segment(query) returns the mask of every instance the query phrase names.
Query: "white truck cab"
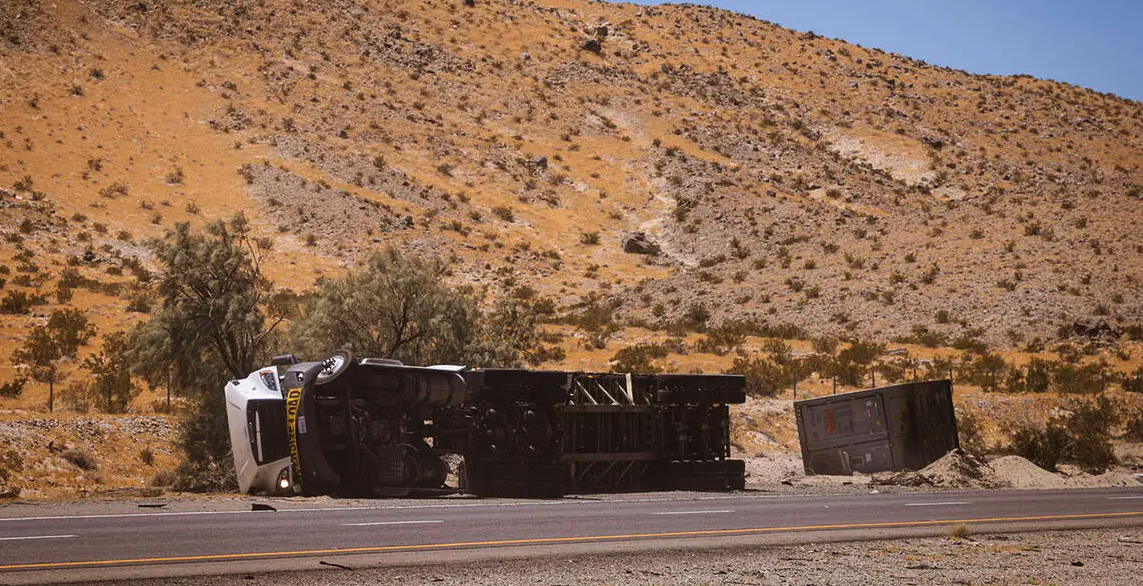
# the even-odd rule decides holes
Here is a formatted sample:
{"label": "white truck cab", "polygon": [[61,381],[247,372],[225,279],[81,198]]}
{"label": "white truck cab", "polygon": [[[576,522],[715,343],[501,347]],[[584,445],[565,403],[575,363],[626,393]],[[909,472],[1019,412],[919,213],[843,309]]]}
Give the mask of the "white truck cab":
{"label": "white truck cab", "polygon": [[290,453],[286,430],[286,406],[277,369],[272,366],[252,373],[245,379],[229,381],[225,389],[230,437],[236,473],[240,491],[246,494],[252,490],[272,494],[287,494],[293,492],[294,481],[292,477]]}

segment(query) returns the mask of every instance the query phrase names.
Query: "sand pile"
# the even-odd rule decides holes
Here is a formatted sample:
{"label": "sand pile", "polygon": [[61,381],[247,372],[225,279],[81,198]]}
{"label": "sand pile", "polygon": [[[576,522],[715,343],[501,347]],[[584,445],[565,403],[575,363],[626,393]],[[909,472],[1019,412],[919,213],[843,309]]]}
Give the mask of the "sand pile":
{"label": "sand pile", "polygon": [[1020,489],[1053,488],[1060,488],[1065,486],[1065,478],[1055,473],[1045,470],[1023,457],[1014,455],[1010,455],[994,459],[989,464],[999,478],[1003,479],[1008,487]]}
{"label": "sand pile", "polygon": [[1003,488],[1009,486],[1004,480],[998,477],[995,471],[988,463],[977,457],[960,450],[956,449],[919,471],[908,471],[893,473],[883,473],[874,475],[873,484],[921,487],[928,486],[951,488]]}
{"label": "sand pile", "polygon": [[1074,467],[1063,465],[1059,473],[1050,472],[1019,456],[1009,455],[986,461],[960,450],[953,450],[940,459],[919,471],[893,472],[874,474],[873,484],[920,487],[963,488],[997,488],[1036,489],[1132,486],[1143,484],[1143,478],[1132,471],[1121,468],[1113,469],[1099,475],[1085,473]]}

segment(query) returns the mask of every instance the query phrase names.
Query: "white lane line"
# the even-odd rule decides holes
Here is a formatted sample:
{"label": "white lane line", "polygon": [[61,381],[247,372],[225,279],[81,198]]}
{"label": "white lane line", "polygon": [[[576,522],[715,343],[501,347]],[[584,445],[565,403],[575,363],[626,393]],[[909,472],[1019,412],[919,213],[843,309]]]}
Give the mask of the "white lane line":
{"label": "white lane line", "polygon": [[[298,513],[413,510],[440,509],[509,508],[599,505],[597,504],[615,505],[633,503],[676,503],[677,499],[661,498],[595,499],[567,498],[561,501],[523,502],[485,502],[414,505],[301,508],[281,508],[275,512],[243,510],[197,511],[177,511],[142,513],[118,513],[63,515],[51,515],[20,517],[1,517],[0,523],[36,521],[103,519],[224,515],[256,515]],[[784,495],[727,495],[721,496],[700,497],[686,500],[704,501],[725,500],[765,500],[783,498],[791,498]],[[814,496],[829,497],[845,496],[849,493],[834,493]]]}
{"label": "white lane line", "polygon": [[687,515],[710,514],[715,514],[734,513],[734,510],[725,509],[721,510],[704,510],[682,511],[655,512],[654,515]]}
{"label": "white lane line", "polygon": [[1113,497],[1109,497],[1109,500],[1124,500],[1139,499],[1143,499],[1143,495],[1139,495],[1137,496],[1125,496]]}
{"label": "white lane line", "polygon": [[10,537],[0,537],[0,541],[34,540],[49,539],[76,538],[78,535],[42,535],[40,536],[32,536]]}
{"label": "white lane line", "polygon": [[342,524],[342,526],[373,526],[396,525],[425,524],[431,524],[442,523],[444,520],[410,520],[406,521],[398,521],[376,522],[352,523]]}
{"label": "white lane line", "polygon": [[972,503],[966,501],[947,501],[945,502],[939,502],[911,503],[906,503],[904,506],[920,507],[925,506],[950,506],[967,505]]}

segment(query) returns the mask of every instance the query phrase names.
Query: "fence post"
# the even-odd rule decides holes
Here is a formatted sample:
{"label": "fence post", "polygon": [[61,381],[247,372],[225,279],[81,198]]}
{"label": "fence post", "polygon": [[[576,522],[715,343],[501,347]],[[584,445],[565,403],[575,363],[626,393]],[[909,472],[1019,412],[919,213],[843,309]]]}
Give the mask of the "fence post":
{"label": "fence post", "polygon": [[871,388],[876,388],[876,371],[871,368],[872,386]]}
{"label": "fence post", "polygon": [[797,376],[795,372],[792,376],[793,385],[792,392],[792,397],[795,401],[796,400],[797,386]]}
{"label": "fence post", "polygon": [[833,394],[836,395],[837,393],[837,375],[833,376]]}

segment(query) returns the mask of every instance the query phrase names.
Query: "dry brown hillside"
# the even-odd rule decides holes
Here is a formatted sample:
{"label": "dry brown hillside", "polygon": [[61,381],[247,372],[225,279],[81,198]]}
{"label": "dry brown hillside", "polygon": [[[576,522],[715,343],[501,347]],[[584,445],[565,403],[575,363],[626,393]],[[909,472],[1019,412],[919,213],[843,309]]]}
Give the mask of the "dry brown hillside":
{"label": "dry brown hillside", "polygon": [[[6,0],[0,3],[0,258],[5,285],[0,297],[27,294],[38,304],[0,316],[0,381],[14,376],[6,357],[26,332],[56,306],[85,309],[104,332],[132,325],[152,303],[138,279],[150,262],[142,242],[185,220],[196,224],[244,211],[272,251],[270,273],[278,286],[300,290],[387,243],[448,257],[458,281],[488,287],[490,297],[532,289],[568,310],[597,299],[630,323],[655,327],[687,317],[797,325],[807,332],[887,340],[925,329],[951,340],[973,332],[997,347],[1122,329],[1142,322],[1143,104],[1063,84],[1024,77],[975,76],[718,10],[691,6],[646,7],[567,0],[346,0],[322,2],[279,0]],[[655,256],[624,253],[622,238],[639,231],[660,248]],[[57,296],[63,277],[75,294]]]}

